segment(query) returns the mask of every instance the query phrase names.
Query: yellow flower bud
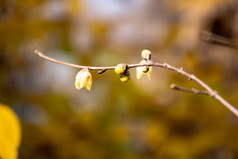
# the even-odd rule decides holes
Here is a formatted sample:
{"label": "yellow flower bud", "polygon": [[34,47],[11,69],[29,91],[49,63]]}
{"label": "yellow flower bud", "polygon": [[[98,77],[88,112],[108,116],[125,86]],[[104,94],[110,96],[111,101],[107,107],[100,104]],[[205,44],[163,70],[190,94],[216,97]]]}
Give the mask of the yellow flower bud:
{"label": "yellow flower bud", "polygon": [[122,74],[120,77],[121,82],[128,82],[130,80],[130,76]]}
{"label": "yellow flower bud", "polygon": [[142,59],[149,60],[151,59],[151,54],[152,54],[150,50],[144,49],[143,51],[142,49],[141,55]]}
{"label": "yellow flower bud", "polygon": [[80,89],[84,87],[90,91],[91,90],[92,82],[92,76],[90,72],[89,73],[89,69],[83,69],[77,73],[75,80],[75,85],[76,89],[80,90]]}
{"label": "yellow flower bud", "polygon": [[121,74],[125,72],[126,68],[126,64],[118,64],[115,68],[114,70],[116,74]]}
{"label": "yellow flower bud", "polygon": [[149,66],[143,66],[142,69],[143,72],[146,73],[149,71]]}

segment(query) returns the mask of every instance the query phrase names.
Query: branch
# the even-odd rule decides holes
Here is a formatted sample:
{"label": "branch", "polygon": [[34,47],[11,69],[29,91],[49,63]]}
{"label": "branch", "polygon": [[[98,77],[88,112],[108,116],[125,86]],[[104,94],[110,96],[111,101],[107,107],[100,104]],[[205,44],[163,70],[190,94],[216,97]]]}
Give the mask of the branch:
{"label": "branch", "polygon": [[231,39],[218,35],[215,34],[207,31],[202,31],[201,34],[201,39],[204,41],[212,43],[216,43],[222,45],[223,45],[234,48],[238,49],[238,41],[234,39]]}
{"label": "branch", "polygon": [[186,92],[197,94],[208,95],[208,92],[206,91],[198,90],[193,88],[191,89],[186,88],[182,87],[179,86],[175,84],[171,84],[170,87],[171,88],[175,90]]}
{"label": "branch", "polygon": [[49,61],[50,61],[60,64],[66,65],[71,67],[83,69],[98,70],[111,70],[115,68],[114,66],[102,67],[96,67],[88,66],[78,65],[74,64],[61,61],[55,59],[45,55],[37,50],[35,50],[35,54],[36,54],[41,57]]}
{"label": "branch", "polygon": [[[127,68],[128,69],[143,66],[151,66],[163,68],[169,70],[176,72],[181,75],[186,77],[190,80],[194,81],[195,82],[204,88],[206,91],[202,92],[194,89],[192,90],[184,88],[179,87],[174,85],[173,87],[178,90],[184,90],[182,91],[192,92],[196,94],[205,94],[210,96],[216,99],[217,100],[233,113],[238,117],[238,110],[224,99],[218,93],[212,89],[205,83],[194,75],[192,74],[190,74],[183,70],[183,68],[177,68],[173,66],[166,63],[159,63],[148,60],[146,64],[126,64]],[[47,56],[40,52],[36,50],[35,49],[35,53],[39,56],[47,60],[57,63],[65,65],[76,68],[94,70],[101,70],[105,71],[107,70],[111,70],[115,69],[116,66],[97,67],[93,66],[86,66],[78,65],[60,61],[53,58]]]}
{"label": "branch", "polygon": [[[102,73],[106,71],[107,70],[114,70],[116,66],[105,66],[107,67],[103,66],[105,67],[98,66],[100,67],[94,66],[88,66],[78,65],[70,63],[65,62],[58,60],[55,59],[45,55],[37,50],[35,50],[35,54],[36,54],[41,57],[49,61],[64,65],[71,67],[83,69],[96,70],[102,70]],[[127,66],[128,70],[129,68],[133,68],[141,66],[152,66],[149,64],[128,64]],[[98,73],[101,74],[101,72]]]}

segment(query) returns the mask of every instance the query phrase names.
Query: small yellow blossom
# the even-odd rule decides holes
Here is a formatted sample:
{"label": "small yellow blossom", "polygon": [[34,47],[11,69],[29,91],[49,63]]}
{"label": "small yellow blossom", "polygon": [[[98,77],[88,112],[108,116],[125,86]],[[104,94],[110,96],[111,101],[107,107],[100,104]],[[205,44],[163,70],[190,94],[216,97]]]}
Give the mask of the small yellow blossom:
{"label": "small yellow blossom", "polygon": [[114,70],[116,74],[121,74],[125,72],[126,68],[126,64],[118,64],[115,68]]}
{"label": "small yellow blossom", "polygon": [[83,69],[77,73],[75,80],[75,87],[79,90],[84,87],[90,91],[91,90],[92,82],[92,76],[90,72],[89,73],[89,69]]}
{"label": "small yellow blossom", "polygon": [[151,59],[151,54],[152,54],[150,50],[144,49],[143,51],[142,49],[141,55],[142,59],[149,60]]}
{"label": "small yellow blossom", "polygon": [[[152,71],[152,66],[140,66],[142,67],[137,67],[136,69],[137,79],[139,79],[145,74],[147,74],[149,81],[151,78],[150,79]],[[148,63],[144,60],[143,60],[139,63],[141,64],[145,64]]]}

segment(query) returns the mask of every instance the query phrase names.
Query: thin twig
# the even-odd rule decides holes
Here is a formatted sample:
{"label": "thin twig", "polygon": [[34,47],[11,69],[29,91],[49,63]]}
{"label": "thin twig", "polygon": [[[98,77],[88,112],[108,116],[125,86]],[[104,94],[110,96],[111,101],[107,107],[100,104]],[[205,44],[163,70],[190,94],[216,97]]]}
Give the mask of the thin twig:
{"label": "thin twig", "polygon": [[202,31],[201,34],[201,38],[202,40],[207,42],[214,43],[227,46],[230,47],[238,49],[238,41],[234,39],[230,39],[216,34],[206,31]]}
{"label": "thin twig", "polygon": [[175,90],[186,92],[197,94],[208,95],[208,92],[206,91],[194,89],[195,88],[190,89],[182,87],[179,86],[175,84],[171,84],[170,87],[171,88]]}
{"label": "thin twig", "polygon": [[84,69],[86,68],[92,70],[110,70],[115,68],[114,66],[102,67],[96,67],[88,66],[78,65],[70,63],[65,62],[58,60],[55,59],[45,55],[37,50],[35,50],[35,53],[39,56],[49,61],[55,62],[56,63],[65,65],[76,68]]}
{"label": "thin twig", "polygon": [[[100,67],[96,66],[86,66],[74,64],[66,62],[65,62],[58,60],[55,59],[45,55],[39,51],[37,50],[35,50],[35,54],[36,54],[41,57],[49,61],[64,65],[71,67],[82,69],[86,69],[84,68],[91,70],[111,70],[115,69],[116,66],[102,66],[104,67],[98,66]],[[131,68],[142,66],[151,66],[149,62],[147,63],[149,64],[128,64],[127,67],[128,69]]]}
{"label": "thin twig", "polygon": [[[238,110],[224,99],[218,93],[212,89],[205,83],[194,75],[192,74],[190,74],[183,70],[183,68],[177,68],[173,66],[166,63],[164,63],[164,64],[151,61],[147,61],[149,62],[146,64],[127,64],[127,67],[128,69],[142,66],[153,66],[162,68],[176,72],[181,75],[182,75],[186,77],[190,80],[192,80],[201,86],[206,90],[207,94],[208,95],[216,99],[217,100],[238,117]],[[47,56],[40,52],[36,50],[35,49],[35,53],[39,56],[47,60],[57,63],[65,65],[76,68],[84,69],[85,68],[92,70],[113,70],[116,66],[97,67],[93,66],[86,66],[78,65],[60,61],[53,58]]]}

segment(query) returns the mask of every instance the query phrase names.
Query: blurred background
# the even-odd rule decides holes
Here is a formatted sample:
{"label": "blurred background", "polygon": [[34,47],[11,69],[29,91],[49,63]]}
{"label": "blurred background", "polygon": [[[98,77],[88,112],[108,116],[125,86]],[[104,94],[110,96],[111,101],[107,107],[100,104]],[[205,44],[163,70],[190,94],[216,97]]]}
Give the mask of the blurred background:
{"label": "blurred background", "polygon": [[156,158],[173,159],[238,159],[238,119],[222,105],[217,101],[207,96],[197,95],[175,91],[168,88],[172,82],[184,87],[202,89],[193,82],[173,72],[155,67],[150,81],[145,77],[137,81],[135,70],[131,70],[131,80],[127,83],[122,83],[117,75],[111,70],[99,76],[95,70],[91,72],[93,76],[93,86],[90,92],[85,89],[79,91],[75,89],[74,82],[75,76],[79,70],[47,61],[34,54],[35,48],[47,55],[60,60],[77,64],[99,66],[115,65],[119,63],[137,63],[141,60],[140,53],[142,49],[148,49],[152,51],[152,60],[157,62],[168,63],[194,74],[204,81],[232,104],[238,108],[238,54],[237,47],[211,43],[207,37],[201,39],[202,31],[205,30],[228,39],[238,39],[238,2],[234,0],[102,0],[43,0],[39,1],[31,0],[0,0],[0,102],[11,106],[18,116],[21,122],[22,132],[22,140],[19,155],[19,159],[76,159],[103,159],[107,158],[120,159],[149,159]]}

